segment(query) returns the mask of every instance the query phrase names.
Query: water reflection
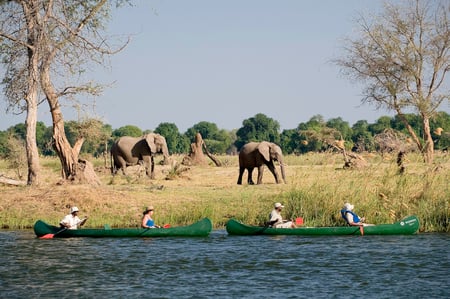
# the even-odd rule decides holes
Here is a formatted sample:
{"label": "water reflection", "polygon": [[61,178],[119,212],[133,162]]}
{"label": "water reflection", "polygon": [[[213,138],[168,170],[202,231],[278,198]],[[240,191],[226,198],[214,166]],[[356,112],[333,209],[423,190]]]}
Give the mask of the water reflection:
{"label": "water reflection", "polygon": [[279,296],[288,298],[311,297],[334,298],[351,296],[375,298],[446,298],[450,293],[448,270],[450,266],[448,246],[450,239],[449,234],[421,234],[413,236],[381,236],[359,237],[353,236],[331,237],[311,237],[289,236],[283,238],[266,236],[243,237],[227,235],[225,231],[214,231],[208,238],[159,238],[109,239],[105,238],[53,239],[46,240],[36,239],[31,231],[0,231],[0,289],[2,298],[41,298],[66,297],[97,298],[101,297],[186,298],[264,298]]}

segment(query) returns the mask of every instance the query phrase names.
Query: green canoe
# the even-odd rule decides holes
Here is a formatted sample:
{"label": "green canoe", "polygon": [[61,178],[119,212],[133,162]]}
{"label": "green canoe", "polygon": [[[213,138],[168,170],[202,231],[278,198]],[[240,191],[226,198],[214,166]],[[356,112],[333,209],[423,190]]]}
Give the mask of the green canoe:
{"label": "green canoe", "polygon": [[327,227],[309,227],[287,228],[276,228],[245,225],[233,219],[231,219],[227,222],[226,227],[228,234],[233,235],[332,235],[330,236],[338,235],[361,235],[362,232],[365,235],[406,235],[415,234],[419,228],[419,219],[415,216],[409,216],[396,223],[390,224],[385,224],[363,227],[361,231],[359,226]]}
{"label": "green canoe", "polygon": [[154,228],[150,229],[136,228],[113,228],[95,229],[83,228],[75,230],[62,229],[59,227],[49,225],[39,219],[34,226],[34,231],[38,238],[51,238],[88,237],[93,237],[97,238],[106,237],[197,237],[208,236],[212,229],[212,223],[210,219],[205,218],[197,222],[187,226],[164,228]]}

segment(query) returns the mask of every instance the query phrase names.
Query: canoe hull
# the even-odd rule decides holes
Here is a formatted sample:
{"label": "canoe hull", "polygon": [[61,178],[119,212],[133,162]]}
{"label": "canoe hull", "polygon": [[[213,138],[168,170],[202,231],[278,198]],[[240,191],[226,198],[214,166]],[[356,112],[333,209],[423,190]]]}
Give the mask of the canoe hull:
{"label": "canoe hull", "polygon": [[[323,236],[328,235],[332,236],[341,235],[361,235],[360,226],[354,227],[349,226],[341,227],[309,227],[287,228],[277,228],[253,226],[243,224],[231,218],[226,225],[227,232],[231,235],[321,235]],[[372,226],[367,226],[363,227],[363,231],[364,235],[409,235],[417,233],[420,224],[418,218],[415,216],[410,216],[392,224],[384,224]]]}
{"label": "canoe hull", "polygon": [[168,228],[155,228],[149,229],[137,228],[93,229],[89,229],[65,230],[60,232],[62,228],[50,225],[40,220],[37,221],[34,226],[34,231],[37,237],[41,237],[53,233],[55,238],[87,237],[101,238],[102,237],[118,237],[122,238],[127,237],[199,237],[208,236],[212,230],[212,224],[209,218],[205,218],[197,222],[187,226],[174,227]]}

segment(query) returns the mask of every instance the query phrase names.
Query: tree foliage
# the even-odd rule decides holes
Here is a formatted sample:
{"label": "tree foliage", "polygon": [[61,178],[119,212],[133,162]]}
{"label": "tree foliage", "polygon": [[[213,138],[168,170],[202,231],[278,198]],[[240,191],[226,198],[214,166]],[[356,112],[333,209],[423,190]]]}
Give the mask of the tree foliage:
{"label": "tree foliage", "polygon": [[174,123],[170,123],[164,122],[166,123],[160,123],[156,129],[155,128],[155,132],[165,137],[167,143],[168,149],[171,154],[178,153],[176,154],[186,153],[189,149],[189,138],[180,134],[178,127]]}
{"label": "tree foliage", "polygon": [[251,141],[258,142],[267,141],[279,144],[280,140],[280,127],[279,122],[261,113],[259,113],[252,117],[243,121],[243,126],[237,130],[236,134],[237,138],[235,144],[238,150],[245,144]]}
{"label": "tree foliage", "polygon": [[[301,154],[309,152],[318,152],[330,149],[330,143],[343,138],[347,150],[352,150],[357,152],[370,151],[386,151],[394,149],[405,148],[409,140],[405,137],[408,133],[401,119],[397,117],[382,116],[373,123],[362,120],[357,121],[351,128],[347,128],[347,122],[338,117],[327,121],[320,115],[315,115],[308,121],[300,124],[294,129],[286,129],[278,135],[279,143],[285,154]],[[69,121],[65,123],[65,129],[70,143],[84,135],[86,140],[81,153],[96,156],[101,156],[108,153],[112,142],[120,136],[142,136],[144,132],[138,127],[131,125],[124,126],[113,130],[110,124],[105,124],[96,119],[87,119],[82,122]],[[200,126],[195,125],[182,134],[174,123],[161,123],[155,128],[154,132],[165,136],[171,154],[187,154],[190,149],[190,132],[206,127],[212,130],[202,131],[208,135],[208,149],[213,149],[216,154],[237,154],[235,143],[237,139],[236,129],[229,131],[222,129],[211,129],[218,127],[214,124],[201,122]],[[436,149],[443,150],[450,148],[450,115],[442,110],[430,122],[432,130],[434,144]],[[44,123],[38,121],[37,125],[38,147],[39,153],[44,156],[55,156],[56,152],[52,148],[52,127],[46,127]],[[24,124],[17,124],[4,131],[0,131],[0,157],[5,158],[9,147],[9,136],[12,135],[25,142],[26,130]],[[420,117],[414,114],[406,114],[407,118],[418,127],[416,131],[421,134],[421,126]],[[396,136],[396,147],[390,147],[392,136]],[[252,140],[241,140],[246,143]]]}
{"label": "tree foliage", "polygon": [[[344,57],[335,61],[342,69],[345,74],[365,84],[363,101],[395,112],[402,122],[427,163],[432,163],[434,150],[430,126],[430,120],[436,113],[441,104],[450,100],[449,83],[445,78],[450,68],[450,23],[449,19],[450,1],[441,1],[409,0],[397,5],[386,3],[383,12],[371,19],[362,16],[357,24],[361,30],[359,38],[345,40]],[[421,120],[423,137],[418,136],[413,125],[405,115],[409,111],[416,111]]]}
{"label": "tree foliage", "polygon": [[83,93],[97,95],[102,88],[86,78],[86,70],[91,63],[104,64],[107,56],[121,50],[122,46],[116,47],[111,45],[104,33],[113,2],[105,0],[95,1],[61,0],[48,1],[43,0],[0,1],[0,49],[1,63],[6,67],[2,82],[8,104],[8,109],[20,112],[26,111],[26,146],[28,166],[28,184],[39,184],[39,166],[36,136],[37,110],[40,102],[38,98],[43,96],[49,106],[53,122],[53,146],[60,159],[62,168],[61,174],[64,179],[74,179],[77,175],[78,157],[84,138],[78,139],[72,147],[65,134],[60,99],[76,100],[76,95]]}

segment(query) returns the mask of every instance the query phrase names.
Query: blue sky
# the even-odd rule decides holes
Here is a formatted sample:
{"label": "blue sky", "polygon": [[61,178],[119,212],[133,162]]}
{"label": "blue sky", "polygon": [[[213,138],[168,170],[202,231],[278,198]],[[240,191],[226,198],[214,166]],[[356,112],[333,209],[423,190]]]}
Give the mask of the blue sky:
{"label": "blue sky", "polygon": [[[143,129],[153,129],[163,122],[175,123],[181,132],[201,121],[214,122],[221,129],[231,130],[242,126],[242,121],[258,113],[262,113],[278,121],[282,130],[295,128],[315,115],[320,114],[326,119],[341,117],[352,125],[361,118],[373,123],[380,116],[393,114],[384,110],[376,111],[373,106],[361,105],[361,85],[351,83],[349,79],[341,76],[338,68],[329,61],[340,55],[344,37],[353,36],[355,28],[355,18],[359,12],[366,14],[374,13],[381,8],[383,2],[374,0],[299,0],[295,1],[241,0],[217,1],[212,0],[172,1],[150,1],[140,0],[136,6],[117,11],[109,28],[110,34],[133,34],[132,41],[126,49],[112,58],[110,69],[95,68],[92,77],[102,83],[115,82],[96,101],[95,110],[88,109],[89,115],[99,117],[115,129],[125,125],[135,125]],[[25,115],[13,116],[5,114],[5,104],[2,100],[0,104],[0,131],[25,120]],[[48,105],[40,105],[38,119],[51,126]],[[66,102],[64,110],[65,120],[76,120],[78,115]]]}

